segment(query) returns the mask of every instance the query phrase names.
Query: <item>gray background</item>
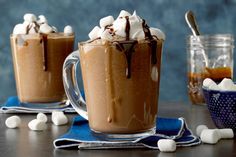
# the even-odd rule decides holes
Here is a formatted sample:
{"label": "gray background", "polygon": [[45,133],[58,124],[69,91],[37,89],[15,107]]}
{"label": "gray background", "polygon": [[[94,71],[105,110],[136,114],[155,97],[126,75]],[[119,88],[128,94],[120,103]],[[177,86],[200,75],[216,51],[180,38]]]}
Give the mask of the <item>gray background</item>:
{"label": "gray background", "polygon": [[192,10],[195,12],[201,32],[206,33],[229,33],[236,34],[236,0],[216,0],[212,1],[200,0],[197,1],[189,0],[115,0],[45,0],[0,0],[0,22],[1,26],[0,31],[0,102],[3,102],[9,96],[16,95],[15,85],[9,40],[9,36],[15,24],[22,22],[22,18],[25,13],[31,12],[37,15],[43,14],[47,17],[50,24],[56,26],[62,31],[65,25],[69,24],[74,27],[76,35],[76,42],[89,39],[87,35],[94,26],[98,24],[100,18],[109,15],[117,16],[122,8],[132,13],[135,9],[138,14],[148,22],[149,26],[157,27],[163,30],[167,37],[165,42],[162,63],[161,83],[160,92],[160,101],[188,101],[186,85],[186,70],[186,55],[185,40],[190,31],[185,22],[184,17],[184,13],[188,10]]}

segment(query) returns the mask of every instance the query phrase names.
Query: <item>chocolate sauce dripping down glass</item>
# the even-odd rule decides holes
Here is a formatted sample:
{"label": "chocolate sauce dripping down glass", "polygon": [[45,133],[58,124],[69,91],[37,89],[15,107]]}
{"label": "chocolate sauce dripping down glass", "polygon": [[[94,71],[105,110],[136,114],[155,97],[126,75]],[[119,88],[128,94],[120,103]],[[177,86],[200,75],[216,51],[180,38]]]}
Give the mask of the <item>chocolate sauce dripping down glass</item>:
{"label": "chocolate sauce dripping down glass", "polygon": [[124,53],[126,57],[127,66],[126,71],[126,76],[127,78],[131,78],[131,66],[132,54],[134,51],[135,46],[138,42],[135,40],[131,40],[127,41],[116,41],[114,42],[116,46],[116,48],[120,51],[124,52]]}
{"label": "chocolate sauce dripping down glass", "polygon": [[124,52],[126,57],[127,66],[126,71],[126,76],[127,78],[131,78],[131,66],[132,54],[134,51],[135,46],[138,42],[135,40],[130,40],[129,36],[130,34],[130,25],[129,18],[128,16],[124,18],[126,18],[126,28],[125,26],[126,40],[124,41],[114,41],[115,44],[117,49],[120,51]]}
{"label": "chocolate sauce dripping down glass", "polygon": [[130,26],[129,17],[128,16],[124,17],[126,18],[126,25],[125,30],[126,36],[126,40],[129,40],[130,30]]}
{"label": "chocolate sauce dripping down glass", "polygon": [[149,27],[146,23],[144,19],[143,18],[142,27],[143,25],[143,30],[145,35],[145,39],[146,38],[150,40],[149,46],[150,44],[152,56],[151,59],[152,64],[156,64],[157,62],[156,50],[157,48],[157,42],[153,37],[151,34]]}
{"label": "chocolate sauce dripping down glass", "polygon": [[43,48],[44,46],[43,55],[43,70],[46,71],[47,71],[48,68],[47,63],[47,35],[43,34],[42,36],[43,42]]}

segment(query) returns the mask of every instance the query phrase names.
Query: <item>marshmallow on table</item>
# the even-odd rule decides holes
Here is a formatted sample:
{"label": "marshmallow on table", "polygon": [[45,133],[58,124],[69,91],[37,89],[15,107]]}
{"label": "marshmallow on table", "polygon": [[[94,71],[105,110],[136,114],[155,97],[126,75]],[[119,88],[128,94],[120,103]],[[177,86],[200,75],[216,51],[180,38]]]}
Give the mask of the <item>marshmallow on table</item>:
{"label": "marshmallow on table", "polygon": [[100,23],[100,27],[105,27],[112,24],[114,21],[114,20],[113,16],[107,16],[105,17],[99,20],[101,21],[98,23]]}
{"label": "marshmallow on table", "polygon": [[223,139],[229,139],[234,138],[234,133],[232,129],[230,128],[225,128],[223,129],[216,129],[222,140]]}
{"label": "marshmallow on table", "polygon": [[[218,140],[223,139],[229,139],[234,137],[234,133],[232,129],[230,128],[217,129],[207,129],[209,128],[205,125],[201,125],[197,126],[196,130],[196,134],[202,138],[200,139],[204,138],[203,139],[202,141],[206,141],[205,136],[204,134],[202,137],[202,132],[205,130],[211,130],[207,132],[208,134],[212,134],[213,132],[213,130],[214,130],[214,135],[216,131],[217,135],[218,133]],[[206,132],[204,133],[205,135],[206,133]]]}
{"label": "marshmallow on table", "polygon": [[47,116],[43,113],[38,113],[37,115],[37,119],[45,123],[47,122]]}
{"label": "marshmallow on table", "polygon": [[31,130],[36,131],[41,131],[45,130],[47,126],[46,127],[46,123],[38,119],[35,119],[31,120],[28,124],[28,126]]}
{"label": "marshmallow on table", "polygon": [[174,152],[176,149],[176,142],[174,140],[170,139],[160,139],[157,144],[158,144],[158,147],[161,152]]}
{"label": "marshmallow on table", "polygon": [[21,120],[19,116],[10,116],[12,117],[8,117],[5,122],[5,125],[9,128],[13,128],[11,129],[19,127],[21,123]]}
{"label": "marshmallow on table", "polygon": [[99,34],[99,33],[101,29],[97,26],[96,25],[88,35],[91,40],[95,39],[99,37],[100,37]]}
{"label": "marshmallow on table", "polygon": [[74,33],[72,26],[68,25],[64,27],[64,33],[68,35],[70,35]]}
{"label": "marshmallow on table", "polygon": [[68,119],[64,113],[59,111],[53,111],[52,114],[52,122],[56,125],[64,125],[68,123]]}
{"label": "marshmallow on table", "polygon": [[216,144],[220,139],[221,138],[219,134],[216,129],[204,129],[202,132],[200,137],[203,143],[212,144]]}
{"label": "marshmallow on table", "polygon": [[196,130],[196,134],[200,137],[203,130],[207,129],[209,128],[205,125],[200,125],[198,126],[197,126]]}

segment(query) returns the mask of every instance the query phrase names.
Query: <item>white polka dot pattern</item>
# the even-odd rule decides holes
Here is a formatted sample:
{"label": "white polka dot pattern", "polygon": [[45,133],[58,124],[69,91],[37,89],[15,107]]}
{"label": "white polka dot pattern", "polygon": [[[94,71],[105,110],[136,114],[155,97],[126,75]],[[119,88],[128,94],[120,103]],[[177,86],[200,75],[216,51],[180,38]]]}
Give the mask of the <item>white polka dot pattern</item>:
{"label": "white polka dot pattern", "polygon": [[236,130],[236,92],[228,91],[230,92],[224,91],[216,91],[203,89],[203,91],[206,101],[207,105],[211,115],[212,119],[217,127],[220,128],[232,128],[235,132]]}

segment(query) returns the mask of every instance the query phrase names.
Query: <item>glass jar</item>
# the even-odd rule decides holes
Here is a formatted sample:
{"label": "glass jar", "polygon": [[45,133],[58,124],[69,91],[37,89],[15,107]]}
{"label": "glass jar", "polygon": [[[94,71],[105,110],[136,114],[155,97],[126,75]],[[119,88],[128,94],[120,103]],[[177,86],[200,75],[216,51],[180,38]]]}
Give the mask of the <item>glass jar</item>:
{"label": "glass jar", "polygon": [[188,94],[192,104],[203,104],[205,103],[202,91],[202,83],[205,78],[210,78],[218,84],[223,78],[228,78],[233,79],[233,59],[234,39],[233,35],[229,34],[215,34],[213,35],[207,35],[195,36],[191,35],[187,37],[187,58],[188,70],[187,74],[188,80]]}

